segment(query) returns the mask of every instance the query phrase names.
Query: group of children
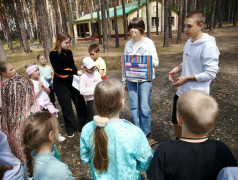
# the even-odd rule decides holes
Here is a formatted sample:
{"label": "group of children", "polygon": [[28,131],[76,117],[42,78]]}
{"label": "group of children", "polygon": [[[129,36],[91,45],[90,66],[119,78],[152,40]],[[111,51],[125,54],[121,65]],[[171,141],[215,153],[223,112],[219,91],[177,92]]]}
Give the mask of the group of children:
{"label": "group of children", "polygon": [[[219,106],[215,99],[209,95],[209,84],[216,74],[218,69],[218,58],[219,52],[214,44],[214,40],[204,34],[200,34],[203,20],[200,12],[194,12],[186,16],[185,25],[186,36],[192,37],[185,46],[183,63],[169,72],[169,80],[173,82],[174,86],[179,87],[174,107],[174,119],[176,139],[161,143],[153,153],[146,136],[150,133],[145,131],[124,119],[120,119],[120,112],[125,102],[125,89],[122,83],[114,79],[105,80],[106,66],[101,66],[98,72],[94,69],[99,66],[95,63],[98,51],[90,46],[89,50],[90,56],[83,59],[84,72],[81,76],[80,83],[80,92],[87,102],[87,107],[95,116],[88,117],[88,123],[83,127],[80,139],[80,157],[84,163],[90,163],[92,178],[97,179],[142,179],[141,170],[146,171],[148,179],[182,179],[215,180],[223,167],[237,166],[237,162],[232,153],[226,145],[220,141],[211,139],[207,137],[215,125],[218,115]],[[27,168],[27,176],[37,179],[74,179],[67,165],[59,161],[56,150],[51,150],[59,139],[59,125],[55,116],[47,111],[37,112],[29,116],[29,108],[35,101],[42,91],[49,94],[49,86],[39,76],[39,68],[32,64],[26,67],[26,72],[35,83],[37,87],[34,92],[25,78],[25,98],[28,103],[22,101],[21,116],[17,117],[19,131],[12,131],[17,135],[11,136],[18,140],[22,139],[23,147],[17,148],[22,150],[22,156],[17,156]],[[4,82],[3,93],[3,114],[8,114],[11,107],[5,109],[7,100],[12,94],[7,97],[6,87],[11,90],[10,83],[18,90],[17,81],[12,83],[15,77]],[[130,32],[141,39],[132,43],[132,45],[143,43],[145,39],[141,38],[141,34],[135,24],[141,20],[135,20]],[[17,175],[10,179],[24,179],[18,175],[24,172],[16,159],[14,164],[10,164]],[[50,110],[51,103],[44,99],[37,101],[42,108]],[[10,154],[6,138],[3,138],[6,154]],[[182,75],[174,80],[173,75],[182,70]],[[4,116],[1,121],[1,130],[8,127],[4,126]],[[7,179],[11,168],[5,167]],[[198,56],[190,52],[200,52],[202,56]],[[206,47],[201,51],[201,45]],[[14,156],[16,152],[11,148]],[[206,52],[208,47],[211,52]],[[2,164],[8,164],[5,160]],[[8,143],[12,147],[11,142]]]}

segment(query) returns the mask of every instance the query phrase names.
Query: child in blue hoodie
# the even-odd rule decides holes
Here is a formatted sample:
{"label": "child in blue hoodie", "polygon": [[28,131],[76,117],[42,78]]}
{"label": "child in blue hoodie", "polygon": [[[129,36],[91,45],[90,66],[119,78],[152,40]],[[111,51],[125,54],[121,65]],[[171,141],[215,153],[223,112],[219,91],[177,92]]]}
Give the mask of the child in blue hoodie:
{"label": "child in blue hoodie", "polygon": [[[183,56],[183,62],[178,66],[172,69],[169,73],[169,79],[173,84],[173,86],[178,87],[176,94],[174,97],[174,101],[172,118],[172,122],[174,125],[174,130],[176,138],[180,138],[181,134],[181,127],[177,125],[176,111],[176,107],[177,101],[180,95],[189,90],[193,89],[202,91],[209,94],[210,90],[210,86],[211,80],[215,78],[218,70],[219,57],[220,53],[216,45],[215,38],[206,34],[202,32],[202,28],[204,24],[205,18],[202,12],[198,11],[193,11],[187,15],[184,23],[186,36],[190,38],[186,43],[184,47]],[[177,72],[181,72],[181,75],[175,79],[172,78]]]}

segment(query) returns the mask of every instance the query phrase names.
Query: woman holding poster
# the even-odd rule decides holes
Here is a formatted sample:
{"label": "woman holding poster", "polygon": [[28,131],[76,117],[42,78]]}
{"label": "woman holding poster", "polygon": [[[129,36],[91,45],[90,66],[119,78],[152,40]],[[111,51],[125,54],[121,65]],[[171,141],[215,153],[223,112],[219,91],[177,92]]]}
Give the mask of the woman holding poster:
{"label": "woman holding poster", "polygon": [[[152,88],[152,80],[146,80],[138,78],[128,77],[123,79],[123,83],[128,91],[130,109],[134,124],[140,127],[143,131],[147,138],[149,138],[151,130],[151,120],[150,105],[151,107],[150,99]],[[155,73],[154,68],[159,66],[159,61],[157,53],[156,48],[152,40],[146,37],[142,37],[145,29],[144,21],[140,18],[134,18],[130,21],[128,29],[131,35],[132,39],[127,42],[125,46],[124,55],[145,55],[152,56],[153,74],[153,80],[155,77]],[[149,144],[153,144],[152,139]]]}

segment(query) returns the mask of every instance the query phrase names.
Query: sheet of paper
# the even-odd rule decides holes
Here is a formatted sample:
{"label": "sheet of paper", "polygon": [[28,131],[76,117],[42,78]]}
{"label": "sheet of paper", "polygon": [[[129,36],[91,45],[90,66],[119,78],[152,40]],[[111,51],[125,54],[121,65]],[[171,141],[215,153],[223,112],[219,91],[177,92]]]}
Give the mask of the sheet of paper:
{"label": "sheet of paper", "polygon": [[73,79],[72,86],[79,91],[81,91],[79,89],[80,77],[76,75],[73,75]]}

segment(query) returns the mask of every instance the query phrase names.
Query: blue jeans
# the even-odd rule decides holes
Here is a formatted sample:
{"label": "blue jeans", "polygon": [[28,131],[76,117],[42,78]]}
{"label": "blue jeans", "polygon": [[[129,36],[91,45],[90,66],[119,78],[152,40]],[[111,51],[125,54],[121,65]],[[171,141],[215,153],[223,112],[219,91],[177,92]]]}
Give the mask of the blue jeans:
{"label": "blue jeans", "polygon": [[152,88],[152,83],[151,81],[141,82],[135,82],[127,81],[128,94],[129,98],[130,109],[134,124],[137,126],[141,128],[145,135],[149,134],[151,131],[151,116],[150,109],[151,103],[150,99]]}

